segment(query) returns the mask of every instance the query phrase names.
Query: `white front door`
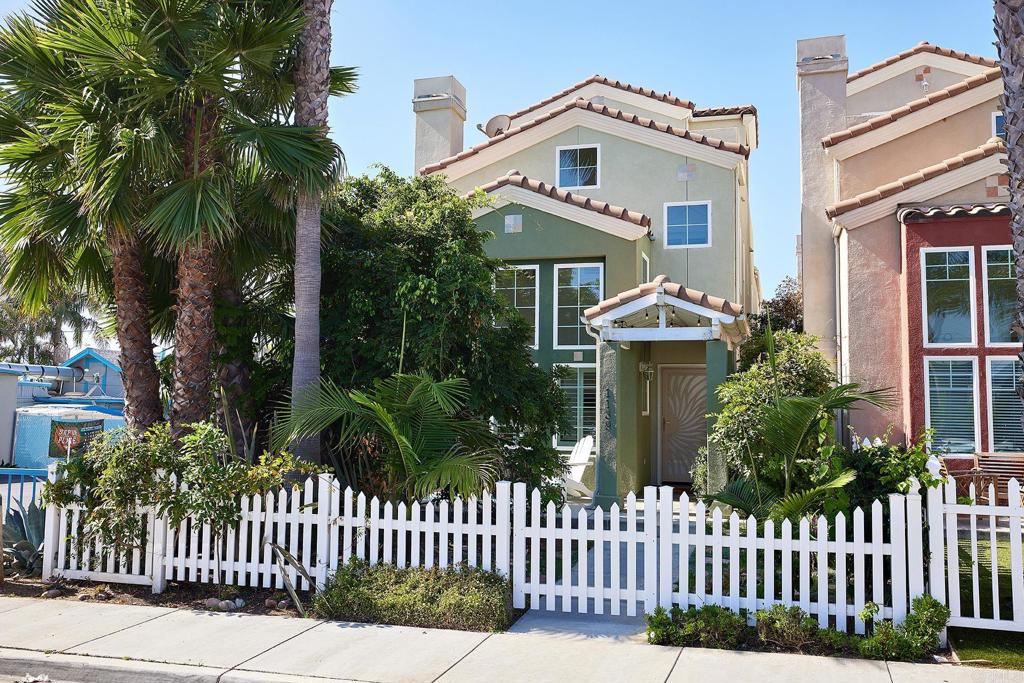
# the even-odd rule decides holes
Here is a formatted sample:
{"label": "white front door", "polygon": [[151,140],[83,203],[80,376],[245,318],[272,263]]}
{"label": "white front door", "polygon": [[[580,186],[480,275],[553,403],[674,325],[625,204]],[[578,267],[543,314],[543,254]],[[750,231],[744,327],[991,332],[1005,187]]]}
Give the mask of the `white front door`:
{"label": "white front door", "polygon": [[691,483],[691,469],[700,448],[707,444],[707,386],[706,371],[705,367],[661,366],[659,380],[659,478],[662,483]]}

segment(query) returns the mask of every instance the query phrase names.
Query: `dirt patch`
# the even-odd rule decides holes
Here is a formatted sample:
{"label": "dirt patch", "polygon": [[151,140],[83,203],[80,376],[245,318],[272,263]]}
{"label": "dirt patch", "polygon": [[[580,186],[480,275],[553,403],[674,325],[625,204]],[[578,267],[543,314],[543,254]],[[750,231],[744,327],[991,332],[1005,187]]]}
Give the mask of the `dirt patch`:
{"label": "dirt patch", "polygon": [[[211,598],[225,600],[241,598],[245,603],[243,607],[234,611],[239,613],[298,617],[299,613],[293,606],[286,609],[267,607],[265,603],[269,599],[277,601],[289,598],[285,590],[270,590],[208,584],[168,582],[166,590],[160,594],[152,594],[150,587],[83,581],[62,581],[59,585],[60,596],[52,599],[91,602],[106,602],[115,604],[160,606],[189,609],[207,610],[206,601]],[[38,598],[52,587],[37,578],[8,577],[0,587],[0,596]],[[299,592],[304,604],[308,606],[309,593]]]}

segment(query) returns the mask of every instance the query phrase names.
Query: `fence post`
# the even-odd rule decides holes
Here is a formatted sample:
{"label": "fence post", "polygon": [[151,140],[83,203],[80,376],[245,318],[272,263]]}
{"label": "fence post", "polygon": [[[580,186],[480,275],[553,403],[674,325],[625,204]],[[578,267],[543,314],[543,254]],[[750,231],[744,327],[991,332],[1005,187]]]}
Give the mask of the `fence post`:
{"label": "fence post", "polygon": [[[513,607],[517,609],[525,608],[525,573],[526,559],[525,526],[527,499],[525,482],[516,482],[513,487],[513,526],[512,569]],[[531,548],[532,552],[537,552],[537,548]]]}
{"label": "fence post", "polygon": [[[61,541],[60,536],[58,509],[52,503],[47,505],[45,514],[44,547],[42,576],[43,580],[47,580],[54,576],[54,563],[58,545]],[[49,484],[54,484],[57,479],[57,463],[51,463],[47,469],[47,476]]]}
{"label": "fence post", "polygon": [[924,593],[923,523],[922,510],[922,501],[920,493],[920,485],[916,478],[911,478],[909,494],[906,499],[907,513],[907,539],[908,553],[907,557],[909,582],[909,598],[911,602]]}
{"label": "fence post", "polygon": [[[929,545],[929,575],[928,584],[929,594],[941,603],[946,604],[946,588],[944,568],[945,553],[944,538],[944,521],[941,485],[930,485],[927,489],[927,510]],[[934,481],[940,478],[940,464],[937,457],[933,455],[928,459],[927,468],[929,473]]]}
{"label": "fence post", "polygon": [[148,539],[147,560],[152,581],[151,590],[152,594],[160,594],[166,589],[166,552],[168,540],[169,519],[164,515],[159,515],[155,506],[150,512],[153,518],[153,536]]}
{"label": "fence post", "polygon": [[644,545],[644,581],[643,588],[645,612],[650,613],[654,611],[657,601],[657,490],[652,486],[646,486],[644,490],[644,527],[643,531]]}
{"label": "fence post", "polygon": [[332,499],[335,494],[331,475],[322,472],[318,477],[317,522],[317,544],[316,549],[317,561],[315,578],[317,591],[322,590],[326,582],[329,563],[330,536],[337,533],[333,525],[330,515],[332,508]]}
{"label": "fence post", "polygon": [[904,496],[897,494],[889,494],[890,520],[891,576],[891,586],[893,617],[893,623],[898,624],[904,621],[907,611],[907,594],[906,590],[907,576],[906,560],[907,556],[906,513],[906,500]]}
{"label": "fence post", "polygon": [[1021,528],[1022,515],[1020,482],[1014,478],[1009,481],[1007,487],[1010,515],[1008,520],[1010,536],[1011,575],[1012,601],[1015,627],[1015,631],[1024,631],[1024,557],[1022,557]]}
{"label": "fence post", "polygon": [[671,608],[673,602],[672,577],[673,555],[673,489],[669,486],[662,486],[659,490],[659,514],[658,531],[659,562],[658,605],[667,609]]}
{"label": "fence post", "polygon": [[510,522],[510,496],[511,484],[507,481],[499,481],[496,485],[496,508],[494,521],[496,533],[495,549],[496,559],[496,572],[506,578],[510,576],[509,567],[509,546],[511,529]]}

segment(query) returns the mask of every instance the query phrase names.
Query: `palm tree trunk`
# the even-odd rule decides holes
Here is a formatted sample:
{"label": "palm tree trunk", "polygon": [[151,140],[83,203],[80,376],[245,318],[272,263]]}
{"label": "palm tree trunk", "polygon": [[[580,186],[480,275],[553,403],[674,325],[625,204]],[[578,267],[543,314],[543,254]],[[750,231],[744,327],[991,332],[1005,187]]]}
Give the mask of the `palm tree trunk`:
{"label": "palm tree trunk", "polygon": [[[230,426],[230,433],[234,438],[236,453],[243,454],[245,449],[245,437],[253,432],[249,416],[251,383],[250,378],[251,340],[243,339],[230,344],[221,341],[218,345],[219,360],[217,370],[218,383],[223,390],[227,400],[227,412],[223,410],[222,404],[218,401],[218,409],[222,423],[226,426]],[[233,276],[222,267],[221,283],[218,295],[225,312],[218,324],[219,329],[235,330],[244,328],[238,312],[243,300]]]}
{"label": "palm tree trunk", "polygon": [[[292,381],[292,398],[293,406],[319,384],[320,370],[320,339],[319,307],[321,272],[320,253],[321,218],[321,196],[300,189],[296,204],[295,319],[295,344]],[[331,0],[302,0],[306,22],[299,39],[295,78],[295,125],[318,127],[327,133],[327,104],[329,95],[331,34],[330,19]],[[299,458],[312,462],[320,462],[320,445],[318,437],[301,440],[294,447]]]}
{"label": "palm tree trunk", "polygon": [[[1004,86],[1003,109],[1005,124],[1009,179],[1009,204],[1011,211],[1010,225],[1015,263],[1017,302],[1015,326],[1019,335],[1024,336],[1024,82],[1024,0],[995,0],[994,6],[996,43]],[[1018,395],[1024,402],[1024,381],[1017,386]],[[1017,355],[1024,363],[1024,349]]]}
{"label": "palm tree trunk", "polygon": [[[219,270],[215,246],[209,236],[203,234],[185,244],[178,254],[175,335],[175,361],[171,402],[171,433],[176,439],[187,431],[188,425],[209,419],[212,413],[213,401],[211,390],[213,352],[215,344],[214,296],[219,280]],[[213,162],[213,151],[208,144],[218,123],[214,107],[198,104],[184,116],[183,164],[186,177],[193,177],[205,171]]]}
{"label": "palm tree trunk", "polygon": [[154,347],[150,323],[152,311],[149,296],[148,280],[143,264],[142,249],[135,235],[124,234],[110,228],[107,234],[107,244],[112,254],[113,286],[116,309],[117,335],[125,396],[125,416],[128,427],[139,432],[144,431],[161,419],[163,414],[160,399],[160,379],[153,352]]}

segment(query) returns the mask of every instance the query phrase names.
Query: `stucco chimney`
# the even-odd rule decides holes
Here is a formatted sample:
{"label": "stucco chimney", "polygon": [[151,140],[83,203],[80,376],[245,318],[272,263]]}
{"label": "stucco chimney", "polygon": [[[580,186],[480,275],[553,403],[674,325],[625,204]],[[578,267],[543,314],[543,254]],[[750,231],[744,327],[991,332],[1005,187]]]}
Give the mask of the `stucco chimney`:
{"label": "stucco chimney", "polygon": [[453,75],[418,79],[414,81],[413,109],[416,116],[415,141],[415,170],[444,158],[457,154],[463,150],[464,124],[466,117],[466,89]]}
{"label": "stucco chimney", "polygon": [[838,199],[834,169],[821,144],[822,136],[847,128],[846,107],[848,65],[844,35],[838,35],[797,41],[796,58],[797,84],[799,94],[801,147],[801,200],[800,279],[803,290],[805,330],[820,338],[823,352],[833,361],[837,361],[836,257],[831,222],[825,215],[825,207]]}

